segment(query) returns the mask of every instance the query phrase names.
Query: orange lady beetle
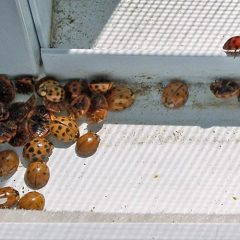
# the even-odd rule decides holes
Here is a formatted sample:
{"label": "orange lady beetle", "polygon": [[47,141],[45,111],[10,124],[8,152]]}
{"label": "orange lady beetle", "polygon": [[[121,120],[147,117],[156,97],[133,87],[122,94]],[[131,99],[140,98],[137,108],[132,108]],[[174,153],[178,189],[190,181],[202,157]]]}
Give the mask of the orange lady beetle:
{"label": "orange lady beetle", "polygon": [[43,195],[41,193],[34,191],[30,192],[29,192],[22,197],[20,199],[17,206],[18,209],[33,210],[43,210],[44,208],[45,203],[45,199]]}
{"label": "orange lady beetle", "polygon": [[11,187],[2,187],[4,188],[0,188],[0,200],[4,200],[3,203],[0,203],[0,209],[8,209],[15,206],[17,203],[19,199],[19,193],[18,191]]}
{"label": "orange lady beetle", "polygon": [[79,132],[76,120],[75,121],[75,117],[71,116],[57,116],[51,115],[50,131],[57,139],[61,141],[66,142],[76,141],[76,140],[79,136]]}
{"label": "orange lady beetle", "polygon": [[37,161],[39,162],[31,162],[28,167],[25,174],[25,179],[28,186],[34,189],[38,189],[44,187],[47,183],[49,179],[50,175],[49,169],[46,163]]}
{"label": "orange lady beetle", "polygon": [[23,157],[28,161],[43,161],[47,162],[52,153],[54,147],[52,143],[50,143],[47,139],[43,138],[35,138],[26,144],[23,149]]}
{"label": "orange lady beetle", "polygon": [[172,108],[178,108],[182,106],[187,102],[188,96],[188,88],[187,84],[182,81],[179,80],[175,80],[171,82],[163,89],[162,98],[162,103],[163,103],[165,107]]}
{"label": "orange lady beetle", "polygon": [[210,88],[210,89],[212,92],[216,97],[221,98],[227,99],[234,96],[238,96],[240,88],[240,86],[234,81],[230,79],[221,79],[217,80],[213,83],[211,83]]}
{"label": "orange lady beetle", "polygon": [[83,135],[79,138],[78,139],[76,145],[76,151],[79,156],[83,157],[87,157],[93,155],[96,151],[100,142],[100,138],[97,134],[92,132],[89,132]]}
{"label": "orange lady beetle", "polygon": [[105,93],[112,88],[113,83],[110,80],[102,78],[98,78],[100,79],[95,79],[91,81],[89,85],[89,90],[90,88],[91,92],[96,93]]}
{"label": "orange lady beetle", "polygon": [[225,52],[228,56],[232,56],[236,57],[240,52],[240,36],[235,36],[233,37],[232,37],[226,41],[223,47],[223,48]]}
{"label": "orange lady beetle", "polygon": [[0,152],[0,177],[4,177],[14,173],[17,169],[19,165],[19,158],[17,154],[12,150],[5,150]]}
{"label": "orange lady beetle", "polygon": [[121,111],[129,107],[133,104],[134,100],[134,95],[132,91],[127,86],[121,85],[113,88],[107,93],[106,97],[110,111]]}
{"label": "orange lady beetle", "polygon": [[65,96],[65,92],[63,88],[60,84],[58,80],[54,78],[50,77],[46,77],[42,79],[36,84],[36,89],[39,96],[46,98],[48,101],[55,102],[60,102],[64,100]]}

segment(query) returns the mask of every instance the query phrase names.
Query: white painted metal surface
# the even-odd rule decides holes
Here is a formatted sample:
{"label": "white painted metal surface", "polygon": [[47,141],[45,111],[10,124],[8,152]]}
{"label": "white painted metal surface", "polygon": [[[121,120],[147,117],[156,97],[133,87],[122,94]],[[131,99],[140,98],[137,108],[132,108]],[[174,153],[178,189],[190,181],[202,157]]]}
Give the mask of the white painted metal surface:
{"label": "white painted metal surface", "polygon": [[126,78],[130,80],[134,76],[144,76],[156,79],[158,81],[173,78],[183,78],[190,82],[211,82],[214,78],[223,76],[228,77],[239,77],[239,70],[240,58],[230,58],[223,56],[203,56],[199,57],[195,56],[165,56],[139,51],[127,51],[121,50],[121,52],[117,51],[103,50],[90,50],[72,49],[68,50],[56,49],[42,49],[42,57],[44,64],[45,73],[55,75],[64,78],[87,77],[93,74],[102,73],[110,74],[119,78]]}
{"label": "white painted metal surface", "polygon": [[52,10],[52,0],[40,0],[42,1],[36,0],[28,0],[31,10],[34,23],[38,37],[40,45],[40,47],[45,48],[49,46],[51,33]]}
{"label": "white painted metal surface", "polygon": [[55,0],[53,23],[53,27],[52,44],[54,48],[75,49],[98,49],[131,50],[145,50],[160,55],[184,55],[199,56],[201,55],[214,56],[224,55],[221,48],[226,40],[233,35],[239,35],[239,15],[240,5],[238,0],[229,1],[217,0],[142,0],[108,0],[104,1],[92,0]]}
{"label": "white painted metal surface", "polygon": [[40,56],[40,51],[37,38],[32,20],[28,2],[27,0],[1,0],[0,3],[0,51],[1,55],[0,68],[0,73],[8,74],[12,75],[28,73],[29,74],[38,74],[39,70]]}
{"label": "white painted metal surface", "polygon": [[195,224],[197,225],[189,224],[111,224],[107,223],[97,224],[91,224],[87,223],[83,224],[51,224],[47,223],[43,224],[17,224],[1,224],[0,233],[0,239],[8,240],[9,239],[13,240],[18,239],[25,240],[40,239],[38,240],[46,239],[73,240],[77,239],[96,240],[123,240],[121,239],[130,240],[140,240],[144,239],[149,240],[212,240],[238,240],[240,236],[239,225],[229,224],[231,225],[217,224],[210,225],[204,224]]}
{"label": "white painted metal surface", "polygon": [[103,2],[95,0],[72,0],[68,1],[62,0],[54,0],[51,48],[42,49],[42,57],[46,73],[67,77],[87,76],[93,73],[105,72],[113,74],[119,77],[126,77],[138,75],[155,75],[162,78],[182,77],[194,82],[211,81],[211,77],[222,76],[239,76],[239,59],[227,58],[222,49],[224,42],[233,35],[239,35],[239,16],[240,6],[239,1],[206,0],[202,1],[194,0],[175,1],[147,0],[108,0]]}

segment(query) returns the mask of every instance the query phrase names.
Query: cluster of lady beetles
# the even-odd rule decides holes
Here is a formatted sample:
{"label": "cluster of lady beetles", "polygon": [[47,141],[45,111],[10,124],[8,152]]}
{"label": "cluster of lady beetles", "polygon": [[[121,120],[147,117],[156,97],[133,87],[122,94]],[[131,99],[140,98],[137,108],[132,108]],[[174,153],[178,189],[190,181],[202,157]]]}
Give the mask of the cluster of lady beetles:
{"label": "cluster of lady beetles", "polygon": [[[100,77],[89,82],[77,79],[69,81],[66,85],[62,86],[56,78],[47,76],[36,82],[32,76],[20,76],[13,81],[5,75],[0,75],[0,143],[8,143],[15,147],[23,146],[23,157],[28,163],[25,175],[26,184],[32,189],[36,190],[45,186],[48,182],[50,173],[47,162],[53,151],[54,145],[48,140],[48,136],[53,136],[58,140],[66,143],[71,142],[76,142],[76,152],[79,157],[87,157],[93,155],[96,151],[100,143],[100,139],[99,135],[90,131],[80,137],[78,126],[78,120],[85,117],[89,123],[97,124],[107,119],[108,111],[121,111],[131,106],[134,101],[134,96],[132,90],[125,85],[118,85],[114,86],[113,82],[105,78]],[[0,188],[0,198],[6,199],[5,203],[0,204],[0,208],[10,208],[16,206],[23,209],[40,210],[44,208],[45,200],[43,195],[36,191],[29,192],[20,199],[18,191],[10,187]],[[0,177],[8,177],[16,171],[19,165],[19,156],[12,150],[0,151]],[[26,102],[13,102],[16,92],[23,94],[33,94]]]}
{"label": "cluster of lady beetles", "polygon": [[[23,158],[29,162],[25,175],[25,179],[28,186],[33,189],[39,189],[45,186],[49,180],[50,174],[47,162],[53,151],[54,145],[47,139],[48,135],[52,135],[59,140],[65,142],[76,142],[76,152],[79,156],[86,157],[90,156],[96,152],[100,142],[100,137],[95,133],[90,131],[80,137],[77,120],[85,116],[90,123],[100,123],[106,119],[109,111],[120,111],[131,106],[134,101],[134,96],[132,91],[126,85],[113,86],[113,82],[105,78],[97,78],[89,83],[83,80],[71,80],[63,87],[55,77],[45,77],[36,82],[32,76],[19,76],[14,82],[5,75],[0,75],[0,143],[8,143],[15,147],[23,146]],[[36,191],[29,192],[20,198],[18,191],[10,187],[0,188],[0,197],[7,200],[0,204],[0,208],[13,208],[16,204],[19,209],[41,210],[44,208],[45,200],[43,195]],[[188,99],[189,94],[187,84],[180,80],[174,80],[163,88],[161,100],[164,106],[168,108],[178,108],[184,106]],[[230,79],[218,79],[210,85],[210,89],[216,97],[226,99],[235,96],[239,97],[240,88],[238,83]],[[19,165],[19,157],[14,151],[10,150],[0,151],[0,177],[6,177],[14,173],[17,169]],[[231,38],[224,44],[223,48],[227,55],[236,57],[240,51],[240,36],[236,36]],[[16,92],[23,94],[33,94],[26,102],[13,102]],[[37,100],[35,92],[40,97],[41,103],[37,105]]]}

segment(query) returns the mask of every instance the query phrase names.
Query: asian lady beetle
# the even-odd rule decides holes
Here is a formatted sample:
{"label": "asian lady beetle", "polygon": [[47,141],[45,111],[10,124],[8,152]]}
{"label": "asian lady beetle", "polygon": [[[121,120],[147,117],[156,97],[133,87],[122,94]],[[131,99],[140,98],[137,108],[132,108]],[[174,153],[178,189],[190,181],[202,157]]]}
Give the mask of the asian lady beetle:
{"label": "asian lady beetle", "polygon": [[171,82],[163,89],[162,98],[162,103],[163,103],[165,107],[172,108],[178,108],[182,106],[187,102],[188,96],[188,88],[187,84],[182,81],[179,80],[175,80]]}
{"label": "asian lady beetle", "polygon": [[17,206],[18,209],[33,210],[43,210],[45,205],[45,200],[44,196],[41,193],[34,191],[26,193],[24,196],[23,195],[20,199]]}
{"label": "asian lady beetle", "polygon": [[215,96],[219,98],[222,98],[227,99],[234,96],[238,96],[240,88],[240,86],[234,81],[230,79],[219,79],[212,83],[211,82],[210,89]]}
{"label": "asian lady beetle", "polygon": [[235,36],[233,37],[232,37],[226,41],[223,47],[223,48],[225,52],[228,56],[232,56],[236,57],[240,52],[240,36]]}
{"label": "asian lady beetle", "polygon": [[108,104],[106,99],[104,95],[98,94],[94,94],[91,98],[91,104],[89,109],[86,115],[90,123],[99,123],[106,119],[108,114]]}
{"label": "asian lady beetle", "polygon": [[89,97],[85,94],[82,94],[72,100],[70,106],[70,110],[74,115],[76,119],[78,119],[84,116],[89,109],[90,105],[91,105],[91,101]]}
{"label": "asian lady beetle", "polygon": [[90,82],[89,87],[90,91],[94,93],[105,93],[111,89],[113,84],[112,81],[111,81],[107,79],[101,78],[97,78],[99,79],[95,79]]}
{"label": "asian lady beetle", "polygon": [[42,79],[36,84],[36,89],[39,96],[46,98],[48,101],[55,102],[60,102],[64,100],[65,96],[65,92],[63,88],[60,84],[58,80],[54,78],[50,77],[46,77]]}
{"label": "asian lady beetle", "polygon": [[50,175],[49,169],[46,163],[37,161],[39,162],[31,162],[28,167],[25,174],[25,178],[27,185],[33,189],[38,189],[44,187],[47,183],[49,179]]}
{"label": "asian lady beetle", "polygon": [[107,93],[106,97],[110,111],[120,111],[125,109],[129,107],[133,104],[134,100],[134,95],[132,91],[127,87],[122,85],[113,88]]}
{"label": "asian lady beetle", "polygon": [[0,202],[4,202],[2,203],[0,203],[0,209],[7,209],[11,208],[15,206],[19,200],[19,192],[13,188],[11,187],[2,187],[4,188],[0,188]]}
{"label": "asian lady beetle", "polygon": [[76,145],[76,152],[79,156],[83,157],[87,157],[93,155],[96,151],[98,147],[100,142],[100,138],[97,134],[92,132],[89,132],[83,135],[79,138],[78,139]]}
{"label": "asian lady beetle", "polygon": [[47,162],[52,153],[54,147],[53,144],[46,139],[44,138],[35,138],[26,144],[23,149],[23,157],[28,161],[42,161]]}
{"label": "asian lady beetle", "polygon": [[19,158],[17,154],[12,150],[5,150],[0,152],[0,177],[5,177],[16,172],[17,169],[19,165]]}
{"label": "asian lady beetle", "polygon": [[61,141],[66,142],[76,141],[76,140],[79,136],[79,132],[76,120],[75,119],[73,116],[57,116],[51,115],[50,131],[57,139]]}

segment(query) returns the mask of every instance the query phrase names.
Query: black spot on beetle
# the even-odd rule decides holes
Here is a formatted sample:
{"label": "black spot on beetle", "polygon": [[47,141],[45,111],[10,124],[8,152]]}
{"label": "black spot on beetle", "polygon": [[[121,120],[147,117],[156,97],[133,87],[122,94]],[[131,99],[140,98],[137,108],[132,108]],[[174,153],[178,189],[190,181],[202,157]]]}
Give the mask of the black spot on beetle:
{"label": "black spot on beetle", "polygon": [[34,152],[34,148],[32,147],[30,147],[29,150],[29,152]]}

